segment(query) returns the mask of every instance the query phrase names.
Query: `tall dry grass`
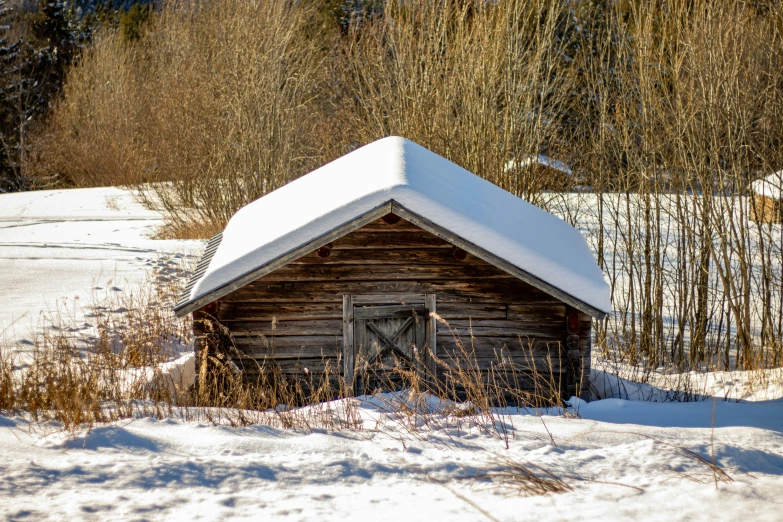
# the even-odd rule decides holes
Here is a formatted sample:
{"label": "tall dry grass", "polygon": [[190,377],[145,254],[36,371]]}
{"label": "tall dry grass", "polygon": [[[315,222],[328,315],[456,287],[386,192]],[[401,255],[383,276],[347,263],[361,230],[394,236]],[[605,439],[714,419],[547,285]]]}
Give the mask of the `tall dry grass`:
{"label": "tall dry grass", "polygon": [[162,416],[171,414],[173,407],[187,404],[190,391],[182,373],[166,371],[166,364],[192,349],[192,328],[190,319],[176,319],[170,311],[180,289],[178,282],[165,274],[152,273],[148,283],[120,292],[110,290],[104,295],[96,295],[82,311],[62,307],[46,316],[35,332],[30,347],[16,344],[14,339],[0,339],[0,411],[30,415],[36,421],[53,420],[62,423],[67,430],[135,416]]}
{"label": "tall dry grass", "polygon": [[24,414],[38,422],[54,420],[69,430],[141,416],[172,417],[238,426],[263,423],[287,429],[373,431],[426,440],[433,431],[449,440],[453,431],[476,430],[508,442],[512,436],[508,416],[523,409],[563,413],[562,383],[557,372],[540,371],[534,364],[512,363],[501,358],[488,370],[479,368],[470,344],[455,337],[459,348],[455,354],[435,360],[436,366],[425,365],[426,351],[420,351],[412,365],[358,364],[357,373],[380,376],[370,387],[344,381],[339,365],[325,361],[323,372],[305,372],[297,377],[285,373],[274,359],[258,360],[238,352],[229,331],[215,321],[207,321],[206,347],[193,357],[193,331],[191,318],[176,319],[171,310],[184,280],[181,273],[154,272],[146,283],[120,292],[112,290],[94,298],[80,313],[62,308],[40,324],[29,348],[0,340],[0,413]]}
{"label": "tall dry grass", "polygon": [[[193,397],[194,405],[208,417],[228,414],[245,422],[276,422],[285,427],[321,426],[331,429],[363,429],[356,407],[368,400],[384,419],[412,436],[421,437],[423,427],[445,432],[457,427],[469,427],[506,440],[511,436],[504,422],[497,421],[521,410],[564,412],[565,389],[561,374],[550,364],[548,369],[537,366],[535,362],[514,363],[499,355],[496,363],[489,368],[480,368],[471,344],[452,332],[457,348],[454,353],[434,358],[427,349],[417,349],[411,360],[396,359],[394,363],[357,360],[354,382],[346,382],[341,372],[342,362],[324,361],[323,371],[310,371],[302,366],[296,374],[285,373],[274,358],[249,357],[237,348],[229,331],[213,318],[202,319],[206,332],[198,358],[197,375]],[[328,403],[336,400],[342,404],[340,414],[332,412]],[[271,354],[274,339],[265,337]],[[444,320],[435,315],[431,318],[449,327]],[[312,417],[314,410],[321,422]],[[352,397],[366,397],[357,402]],[[315,410],[309,405],[320,404]]]}

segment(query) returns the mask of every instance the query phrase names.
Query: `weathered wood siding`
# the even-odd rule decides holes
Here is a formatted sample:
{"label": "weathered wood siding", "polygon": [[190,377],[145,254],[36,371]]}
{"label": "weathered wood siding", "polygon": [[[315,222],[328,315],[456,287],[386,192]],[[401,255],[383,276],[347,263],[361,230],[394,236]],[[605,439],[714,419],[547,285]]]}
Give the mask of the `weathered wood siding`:
{"label": "weathered wood siding", "polygon": [[[208,311],[232,332],[237,348],[258,360],[275,359],[284,373],[321,372],[325,361],[330,361],[332,368],[339,370],[343,344],[343,296],[355,294],[436,294],[438,315],[446,322],[437,324],[437,356],[452,365],[457,364],[460,354],[458,339],[475,357],[479,367],[486,370],[503,359],[521,365],[535,364],[538,369],[548,373],[550,368],[566,382],[569,364],[584,368],[590,365],[590,316],[580,313],[579,349],[569,361],[567,350],[566,305],[554,298],[470,254],[462,261],[455,259],[453,245],[403,220],[391,226],[380,219],[335,241],[328,257],[320,257],[314,251],[222,298]],[[197,335],[203,335],[203,327],[196,325]]]}
{"label": "weathered wood siding", "polygon": [[758,222],[765,223],[781,223],[783,220],[783,209],[780,202],[764,196],[758,195],[753,195],[753,219]]}

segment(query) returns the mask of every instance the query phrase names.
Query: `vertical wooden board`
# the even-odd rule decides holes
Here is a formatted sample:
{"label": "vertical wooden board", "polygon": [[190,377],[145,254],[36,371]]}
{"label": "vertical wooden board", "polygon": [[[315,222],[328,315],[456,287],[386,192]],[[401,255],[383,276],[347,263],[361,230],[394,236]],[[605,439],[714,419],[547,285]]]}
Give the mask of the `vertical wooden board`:
{"label": "vertical wooden board", "polygon": [[413,328],[415,331],[414,344],[418,353],[414,354],[417,368],[417,372],[421,373],[424,369],[422,364],[428,367],[430,358],[429,353],[429,349],[427,346],[427,336],[426,331],[428,323],[428,318],[425,316],[416,316]]}
{"label": "vertical wooden board", "polygon": [[349,387],[354,393],[360,395],[365,393],[365,385],[363,371],[363,367],[367,360],[368,336],[368,332],[366,326],[366,320],[354,318],[354,324],[353,351],[354,355],[353,368],[353,381]]}
{"label": "vertical wooden board", "polygon": [[366,360],[367,354],[367,335],[366,320],[361,319],[357,319],[354,316],[354,334],[353,341],[354,363],[354,373],[357,367],[361,365]]}
{"label": "vertical wooden board", "polygon": [[[415,319],[401,334],[397,339],[397,344],[402,351],[412,360],[416,359],[413,350],[413,345],[419,346],[417,344],[416,332],[417,332]],[[391,328],[389,333],[392,335],[406,324],[404,320],[394,320],[394,326]]]}
{"label": "vertical wooden board", "polygon": [[346,384],[349,390],[353,387],[353,378],[355,354],[354,345],[354,329],[353,304],[351,295],[343,295],[343,373]]}
{"label": "vertical wooden board", "polygon": [[436,303],[436,294],[425,294],[425,305],[428,311],[428,316],[426,319],[425,343],[428,348],[429,352],[427,359],[429,373],[435,378],[437,369],[435,362],[435,358],[437,355],[437,341],[436,337],[437,327],[437,320],[431,314],[437,314]]}

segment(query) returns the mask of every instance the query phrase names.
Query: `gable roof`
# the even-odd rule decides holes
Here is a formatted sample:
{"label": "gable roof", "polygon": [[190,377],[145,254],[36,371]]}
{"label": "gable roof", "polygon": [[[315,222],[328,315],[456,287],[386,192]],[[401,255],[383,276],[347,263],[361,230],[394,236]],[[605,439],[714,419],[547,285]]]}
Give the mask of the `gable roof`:
{"label": "gable roof", "polygon": [[753,181],[750,187],[753,193],[775,200],[779,200],[783,199],[783,169],[766,177]]}
{"label": "gable roof", "polygon": [[587,313],[601,317],[611,309],[609,288],[582,235],[566,222],[519,198],[411,141],[398,137],[388,137],[360,148],[272,192],[240,209],[231,219],[219,239],[210,242],[211,254],[206,254],[186,293],[174,309],[178,315],[184,315],[389,212],[393,212]]}

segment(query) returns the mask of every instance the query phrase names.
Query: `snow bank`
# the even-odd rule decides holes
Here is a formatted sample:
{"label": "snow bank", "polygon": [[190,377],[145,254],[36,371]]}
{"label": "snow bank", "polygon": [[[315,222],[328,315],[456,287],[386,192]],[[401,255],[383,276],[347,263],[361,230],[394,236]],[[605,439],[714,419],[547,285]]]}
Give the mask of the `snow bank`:
{"label": "snow bank", "polygon": [[[149,520],[368,520],[553,520],[779,520],[777,505],[783,469],[783,417],[780,404],[718,404],[713,416],[713,403],[661,404],[612,400],[586,404],[574,399],[580,418],[518,414],[501,418],[509,434],[508,442],[476,429],[445,433],[424,427],[416,433],[364,431],[298,433],[262,425],[234,428],[170,420],[137,419],[94,428],[71,435],[57,431],[44,433],[21,418],[0,417],[0,518],[118,520],[141,518]],[[479,474],[505,469],[500,458],[538,465],[564,479],[575,491],[560,495],[526,497],[502,482],[471,479]],[[681,446],[718,463],[734,480],[715,488],[711,469],[677,448]],[[377,406],[369,405],[360,408],[360,415],[377,419]]]}
{"label": "snow bank", "polygon": [[136,382],[151,382],[153,379],[157,378],[169,385],[172,391],[176,393],[185,393],[195,382],[196,377],[195,364],[195,353],[191,351],[181,355],[175,360],[166,362],[156,366],[150,366],[132,369],[125,378],[126,385],[126,389],[131,389]]}
{"label": "snow bank", "polygon": [[[754,402],[780,399],[783,398],[783,369],[779,368],[748,371],[698,371],[679,373],[650,373],[643,376],[643,371],[620,364],[610,365],[599,359],[593,362],[594,367],[590,370],[590,380],[593,399],[615,398],[633,401],[666,402],[683,402],[697,400],[705,400],[715,396],[718,400],[748,401]],[[636,382],[644,379],[645,383]]]}
{"label": "snow bank", "polygon": [[604,312],[611,310],[608,286],[585,240],[578,231],[560,219],[486,181],[409,140],[391,136],[365,146],[290,183],[239,210],[228,223],[221,242],[205,273],[191,290],[191,300],[207,294],[332,230],[392,200],[419,215],[471,242],[585,303]]}
{"label": "snow bank", "polygon": [[522,169],[536,164],[556,170],[570,176],[574,173],[571,168],[566,164],[559,160],[553,159],[543,154],[538,154],[525,157],[518,162],[514,159],[507,161],[504,167],[504,172],[511,172],[517,169]]}
{"label": "snow bank", "polygon": [[779,200],[783,199],[783,171],[779,171],[761,179],[756,180],[751,183],[751,191],[759,195],[775,200]]}

